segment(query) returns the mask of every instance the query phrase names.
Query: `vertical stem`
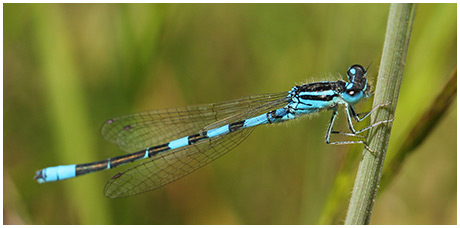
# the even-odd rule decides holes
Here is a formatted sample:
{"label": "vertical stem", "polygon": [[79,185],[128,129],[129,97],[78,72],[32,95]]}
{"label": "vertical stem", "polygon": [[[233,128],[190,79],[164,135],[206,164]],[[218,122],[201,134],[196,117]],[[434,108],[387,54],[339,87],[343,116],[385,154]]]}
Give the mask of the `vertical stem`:
{"label": "vertical stem", "polygon": [[[405,63],[416,6],[415,4],[391,4],[390,8],[384,45],[375,94],[374,106],[391,102],[390,105],[375,112],[371,116],[371,123],[393,119],[396,106]],[[370,147],[375,151],[375,155],[364,149],[363,154],[363,158],[359,166],[345,222],[345,224],[369,224],[380,180],[383,165],[390,136],[392,124],[382,124],[370,130],[367,140]]]}

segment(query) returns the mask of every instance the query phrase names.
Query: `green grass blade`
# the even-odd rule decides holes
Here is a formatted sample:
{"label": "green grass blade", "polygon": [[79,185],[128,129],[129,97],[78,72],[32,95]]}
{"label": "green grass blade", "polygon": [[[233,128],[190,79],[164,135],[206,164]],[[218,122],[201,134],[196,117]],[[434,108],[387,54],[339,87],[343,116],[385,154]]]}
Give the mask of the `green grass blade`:
{"label": "green grass blade", "polygon": [[[400,87],[410,38],[411,30],[415,14],[416,4],[392,4],[390,9],[383,51],[375,93],[374,106],[391,102],[390,108],[385,109],[381,109],[371,115],[371,123],[386,120],[393,119]],[[384,124],[370,130],[367,141],[376,154],[373,154],[366,150],[363,153],[363,158],[359,166],[345,222],[345,224],[369,224],[380,180],[382,170],[390,137],[391,129],[391,124]]]}

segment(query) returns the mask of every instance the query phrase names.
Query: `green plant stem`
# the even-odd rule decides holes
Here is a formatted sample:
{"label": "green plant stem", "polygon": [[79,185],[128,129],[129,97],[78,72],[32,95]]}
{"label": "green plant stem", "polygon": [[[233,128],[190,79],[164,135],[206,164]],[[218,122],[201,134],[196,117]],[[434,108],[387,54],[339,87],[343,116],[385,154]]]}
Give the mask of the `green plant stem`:
{"label": "green plant stem", "polygon": [[[415,4],[391,4],[390,9],[385,40],[375,93],[374,106],[391,102],[391,104],[379,110],[371,115],[371,123],[393,119],[396,106],[405,63],[416,6]],[[369,224],[378,188],[390,136],[392,124],[382,124],[377,127],[371,129],[368,136],[367,141],[369,145],[375,152],[375,154],[371,153],[365,149],[363,152],[363,157],[359,166],[345,222],[345,224]]]}

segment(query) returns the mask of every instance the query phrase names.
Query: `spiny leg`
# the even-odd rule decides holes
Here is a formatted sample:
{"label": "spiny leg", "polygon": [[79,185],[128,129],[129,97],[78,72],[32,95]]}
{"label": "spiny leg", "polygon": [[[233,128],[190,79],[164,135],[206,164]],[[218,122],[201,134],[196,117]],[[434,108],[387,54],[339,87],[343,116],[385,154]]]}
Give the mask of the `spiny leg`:
{"label": "spiny leg", "polygon": [[[368,112],[360,113],[356,113],[353,106],[351,104],[349,108],[354,119],[358,122],[360,122],[369,116],[371,113],[380,108],[391,104],[391,102],[387,102],[389,103],[381,104],[380,104],[374,107]],[[358,117],[362,115],[365,115],[362,117]]]}
{"label": "spiny leg", "polygon": [[326,133],[326,144],[363,144],[371,153],[375,155],[375,151],[370,148],[365,141],[361,140],[355,141],[330,141],[330,134],[340,134],[348,136],[359,137],[363,138],[364,136],[358,134],[362,132],[366,131],[374,127],[383,123],[393,122],[393,119],[389,120],[381,121],[370,125],[360,130],[356,131],[353,126],[352,117],[361,121],[378,108],[389,104],[378,105],[369,112],[363,118],[359,119],[359,118],[351,105],[346,104],[347,121],[349,125],[349,128],[352,133],[348,133],[335,131],[332,130],[338,112],[337,108],[334,109],[332,115],[331,120]]}
{"label": "spiny leg", "polygon": [[350,133],[344,132],[335,131],[331,131],[331,134],[338,134],[347,136],[354,137],[364,138],[365,136],[357,134]]}
{"label": "spiny leg", "polygon": [[[330,141],[330,136],[333,131],[332,130],[338,111],[336,107],[333,111],[333,113],[327,130],[325,138],[325,142],[328,144],[335,144],[339,145],[350,144],[363,144],[367,149],[373,153],[375,152],[371,149],[369,147],[363,140],[355,141]],[[350,133],[346,133],[344,134],[348,134]],[[350,135],[351,137],[351,134]]]}
{"label": "spiny leg", "polygon": [[[351,132],[352,133],[348,133],[335,131],[330,132],[333,134],[340,134],[349,136],[362,137],[364,136],[358,135],[359,134],[383,123],[388,123],[393,121],[393,119],[389,120],[380,121],[372,124],[364,128],[359,130],[355,130],[352,121],[352,116],[358,123],[366,118],[373,112],[379,108],[389,105],[391,103],[385,103],[387,104],[383,104],[375,106],[372,110],[366,113],[365,113],[356,114],[356,113],[353,106],[351,105],[345,104],[345,108],[347,115],[347,120],[349,128]],[[365,116],[361,118],[359,118],[359,114],[364,114]]]}

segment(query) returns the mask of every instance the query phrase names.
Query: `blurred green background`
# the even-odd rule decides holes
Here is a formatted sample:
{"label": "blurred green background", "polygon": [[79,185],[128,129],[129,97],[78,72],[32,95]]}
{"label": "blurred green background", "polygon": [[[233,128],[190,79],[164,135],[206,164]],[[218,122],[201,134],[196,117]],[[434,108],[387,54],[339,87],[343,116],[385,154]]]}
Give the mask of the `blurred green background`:
{"label": "blurred green background", "polygon": [[[38,184],[33,179],[35,171],[48,166],[90,162],[124,154],[117,147],[105,141],[99,134],[100,127],[106,119],[138,111],[223,101],[256,94],[286,91],[296,84],[321,80],[343,79],[347,68],[356,62],[368,67],[370,81],[375,84],[384,37],[389,6],[385,4],[4,4],[4,127],[3,218],[5,224],[339,224],[343,222],[362,146],[337,146],[324,144],[324,136],[331,113],[327,112],[287,124],[259,128],[238,147],[225,156],[192,174],[157,190],[129,198],[113,200],[104,197],[102,191],[108,178],[127,167],[97,173],[61,182]],[[401,171],[377,198],[370,224],[457,224],[456,131],[456,99],[446,115],[426,140],[405,162]],[[419,4],[417,11],[387,159],[388,163],[419,116],[426,110],[445,84],[457,63],[457,22],[456,4]],[[344,184],[342,200],[331,200],[331,191]],[[346,179],[336,179],[345,165],[352,175]],[[369,101],[357,107],[360,111],[369,110],[373,104]],[[342,112],[339,126],[346,129]],[[345,162],[350,155],[352,162]]]}

